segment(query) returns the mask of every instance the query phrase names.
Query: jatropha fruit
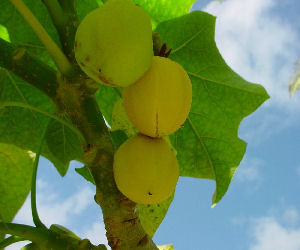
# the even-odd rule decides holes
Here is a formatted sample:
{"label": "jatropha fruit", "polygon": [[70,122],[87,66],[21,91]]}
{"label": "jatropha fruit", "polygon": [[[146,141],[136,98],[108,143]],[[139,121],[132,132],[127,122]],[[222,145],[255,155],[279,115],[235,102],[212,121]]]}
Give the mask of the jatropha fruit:
{"label": "jatropha fruit", "polygon": [[102,6],[89,13],[82,21],[77,30],[75,38],[75,57],[82,70],[91,78],[97,82],[106,85],[123,87],[128,86],[136,81],[149,69],[153,55],[152,29],[150,16],[141,8],[129,0],[109,0]]}
{"label": "jatropha fruit", "polygon": [[142,133],[151,137],[161,137],[169,135],[179,129],[186,119],[190,110],[192,98],[192,86],[188,75],[181,65],[167,58],[163,57],[153,56],[152,63],[150,68],[135,84],[123,89],[123,101],[126,113],[134,126]]}
{"label": "jatropha fruit", "polygon": [[152,63],[150,69],[136,82],[128,87],[124,88],[122,97],[126,113],[134,126],[138,129],[140,133],[126,141],[118,150],[115,155],[114,162],[114,175],[117,186],[122,193],[130,199],[138,203],[149,204],[161,202],[170,196],[174,191],[179,175],[178,164],[175,153],[165,139],[161,138],[169,135],[179,129],[186,119],[190,110],[192,98],[192,87],[188,75],[181,65],[167,58],[163,57],[153,56]]}
{"label": "jatropha fruit", "polygon": [[91,78],[99,83],[116,87],[124,87],[122,96],[125,110],[130,121],[140,133],[132,137],[120,146],[114,156],[113,172],[117,187],[123,194],[136,203],[149,204],[161,202],[173,194],[179,175],[179,168],[175,153],[167,141],[163,137],[167,136],[179,129],[186,119],[191,106],[192,96],[192,89],[190,79],[181,65],[165,57],[153,56],[152,30],[150,17],[146,12],[129,0],[109,0],[101,7],[93,11],[84,18],[77,30],[75,38],[75,57],[82,70]]}
{"label": "jatropha fruit", "polygon": [[132,137],[122,144],[116,153],[115,152],[113,169],[115,181],[119,189],[123,194],[136,203],[147,204],[151,204],[161,202],[170,196],[174,191],[179,175],[179,169],[176,157],[174,153],[166,141],[160,138],[151,138],[141,134],[139,134]]}

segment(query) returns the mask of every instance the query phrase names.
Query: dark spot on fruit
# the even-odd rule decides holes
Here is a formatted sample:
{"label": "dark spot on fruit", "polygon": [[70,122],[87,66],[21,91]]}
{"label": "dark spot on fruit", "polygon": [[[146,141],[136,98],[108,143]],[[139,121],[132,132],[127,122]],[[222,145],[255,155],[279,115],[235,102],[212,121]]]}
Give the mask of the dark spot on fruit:
{"label": "dark spot on fruit", "polygon": [[157,204],[158,207],[160,207],[160,204]]}
{"label": "dark spot on fruit", "polygon": [[149,193],[147,194],[151,196],[153,194],[151,192],[147,192]]}
{"label": "dark spot on fruit", "polygon": [[90,57],[88,55],[85,59],[85,61],[89,62],[90,61]]}
{"label": "dark spot on fruit", "polygon": [[100,74],[102,70],[101,69],[100,67],[98,70],[98,71]]}
{"label": "dark spot on fruit", "polygon": [[147,207],[150,207],[150,204],[148,204]]}
{"label": "dark spot on fruit", "polygon": [[150,212],[153,213],[154,211],[154,209],[150,209]]}
{"label": "dark spot on fruit", "polygon": [[85,67],[85,64],[82,62],[80,62],[80,65],[84,67]]}
{"label": "dark spot on fruit", "polygon": [[103,82],[113,87],[117,87],[118,86],[114,84],[110,81],[106,79],[101,75],[99,75],[101,74],[97,75],[98,79],[99,79]]}

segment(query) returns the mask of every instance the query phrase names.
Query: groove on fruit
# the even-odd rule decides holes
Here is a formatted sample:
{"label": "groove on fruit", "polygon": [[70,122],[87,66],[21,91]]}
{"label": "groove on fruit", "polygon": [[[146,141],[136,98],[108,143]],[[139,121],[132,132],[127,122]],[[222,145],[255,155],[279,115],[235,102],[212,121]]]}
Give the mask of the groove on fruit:
{"label": "groove on fruit", "polygon": [[158,125],[159,127],[158,120],[158,111],[156,111],[156,128],[154,129],[156,129],[155,133],[156,137],[159,137],[159,134],[158,127],[159,129]]}

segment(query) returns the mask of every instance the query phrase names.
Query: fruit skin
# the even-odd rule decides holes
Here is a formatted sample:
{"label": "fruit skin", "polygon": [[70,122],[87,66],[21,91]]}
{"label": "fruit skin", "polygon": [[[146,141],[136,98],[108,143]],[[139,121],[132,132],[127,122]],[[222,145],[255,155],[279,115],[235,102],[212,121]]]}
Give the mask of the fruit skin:
{"label": "fruit skin", "polygon": [[122,144],[115,154],[113,170],[116,184],[120,191],[127,197],[136,203],[145,204],[152,204],[160,202],[172,195],[179,177],[179,169],[177,160],[174,153],[165,140],[152,138],[139,134],[132,137]]}
{"label": "fruit skin", "polygon": [[128,87],[123,89],[123,101],[126,113],[134,126],[143,134],[153,137],[161,137],[166,136],[176,131],[183,124],[187,117],[191,106],[192,96],[192,86],[189,77],[181,65],[167,58],[154,56],[152,62],[150,69],[134,84]]}
{"label": "fruit skin", "polygon": [[134,83],[139,78],[148,70],[151,64],[153,53],[152,30],[150,16],[142,9],[129,0],[108,0],[104,5],[89,13],[80,24],[77,30],[75,38],[75,56],[78,63],[82,70],[90,77],[101,84],[124,87]]}

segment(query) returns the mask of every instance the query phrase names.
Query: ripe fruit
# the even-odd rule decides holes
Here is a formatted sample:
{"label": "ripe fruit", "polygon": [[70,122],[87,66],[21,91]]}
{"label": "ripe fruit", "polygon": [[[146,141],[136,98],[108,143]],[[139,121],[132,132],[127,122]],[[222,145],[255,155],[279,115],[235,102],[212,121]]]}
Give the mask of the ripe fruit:
{"label": "ripe fruit", "polygon": [[181,65],[167,58],[154,56],[152,62],[150,69],[134,84],[128,87],[123,90],[123,99],[125,110],[132,124],[143,134],[153,137],[161,137],[166,136],[176,131],[185,121],[190,109],[192,98],[192,89],[190,80],[187,74]]}
{"label": "ripe fruit", "polygon": [[174,191],[179,175],[179,167],[174,153],[165,140],[152,138],[140,134],[132,137],[120,146],[114,157],[114,175],[117,186],[123,194],[136,203],[149,204],[157,203],[162,201],[169,197]]}
{"label": "ripe fruit", "polygon": [[75,40],[75,57],[82,70],[91,78],[100,83],[107,85],[124,87],[133,83],[145,73],[150,67],[153,54],[152,31],[150,17],[146,12],[129,0],[109,0],[107,3],[88,14],[80,24],[77,30]]}

